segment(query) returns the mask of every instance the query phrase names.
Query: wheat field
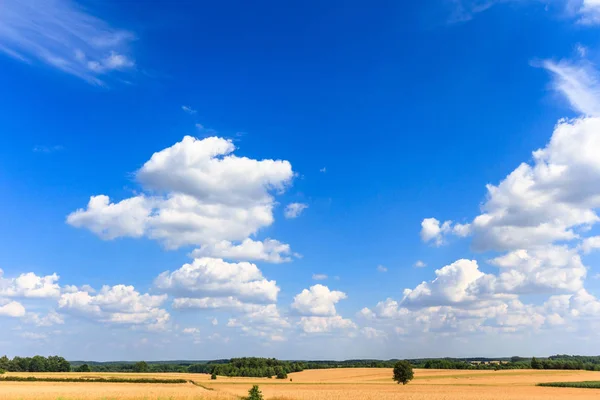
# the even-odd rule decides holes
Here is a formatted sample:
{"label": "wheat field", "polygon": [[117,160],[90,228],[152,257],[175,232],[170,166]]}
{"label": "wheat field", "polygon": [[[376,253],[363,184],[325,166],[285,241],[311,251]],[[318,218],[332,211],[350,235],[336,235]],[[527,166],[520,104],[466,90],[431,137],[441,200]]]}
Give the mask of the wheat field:
{"label": "wheat field", "polygon": [[61,377],[148,378],[180,378],[195,382],[183,384],[78,383],[48,382],[0,382],[0,400],[7,400],[143,400],[222,400],[233,400],[245,395],[252,385],[258,384],[266,399],[313,400],[321,399],[344,400],[390,400],[394,399],[421,400],[477,400],[600,399],[600,391],[584,389],[537,387],[536,383],[600,380],[600,372],[570,371],[513,370],[497,371],[421,370],[415,370],[415,379],[405,387],[391,381],[392,369],[349,368],[343,369],[311,370],[290,374],[288,380],[281,380],[262,378],[237,378],[219,377],[215,380],[204,374],[172,374],[74,373],[9,373],[15,376]]}

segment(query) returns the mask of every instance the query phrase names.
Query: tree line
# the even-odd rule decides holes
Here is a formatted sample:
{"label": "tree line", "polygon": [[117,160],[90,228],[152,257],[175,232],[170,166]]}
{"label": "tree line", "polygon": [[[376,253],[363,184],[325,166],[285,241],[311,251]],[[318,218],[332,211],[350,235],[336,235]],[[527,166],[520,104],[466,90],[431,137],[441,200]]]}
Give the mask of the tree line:
{"label": "tree line", "polygon": [[71,365],[64,357],[54,356],[45,357],[37,355],[33,357],[14,357],[12,360],[5,356],[0,357],[0,370],[12,372],[71,372]]}
{"label": "tree line", "polygon": [[[191,373],[204,373],[216,376],[265,377],[276,377],[284,380],[289,373],[312,369],[337,368],[393,368],[399,360],[356,360],[334,361],[284,361],[271,358],[248,357],[206,361],[134,362],[92,362],[74,361],[70,362],[59,356],[44,357],[39,355],[32,357],[15,357],[11,360],[6,356],[0,357],[0,370],[12,372],[108,372],[157,373],[168,372]],[[530,358],[518,357],[491,359],[487,358],[462,358],[418,359],[408,360],[414,368],[440,369],[537,369],[585,370],[600,371],[600,356],[555,355],[547,358]]]}

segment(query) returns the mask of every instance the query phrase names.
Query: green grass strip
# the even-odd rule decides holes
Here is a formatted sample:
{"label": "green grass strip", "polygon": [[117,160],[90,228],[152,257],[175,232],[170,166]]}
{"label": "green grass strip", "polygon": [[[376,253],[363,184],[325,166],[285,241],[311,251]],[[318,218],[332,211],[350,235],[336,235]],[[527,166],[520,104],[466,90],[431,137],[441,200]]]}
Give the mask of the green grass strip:
{"label": "green grass strip", "polygon": [[584,381],[580,382],[558,382],[540,383],[536,386],[551,387],[574,388],[600,389],[600,381]]}
{"label": "green grass strip", "polygon": [[4,376],[0,378],[0,382],[4,381],[13,382],[57,382],[80,383],[125,383],[170,384],[183,384],[189,382],[184,379],[167,379],[145,378],[130,379],[120,378],[69,378],[47,377],[36,377],[32,376],[28,377],[14,376]]}

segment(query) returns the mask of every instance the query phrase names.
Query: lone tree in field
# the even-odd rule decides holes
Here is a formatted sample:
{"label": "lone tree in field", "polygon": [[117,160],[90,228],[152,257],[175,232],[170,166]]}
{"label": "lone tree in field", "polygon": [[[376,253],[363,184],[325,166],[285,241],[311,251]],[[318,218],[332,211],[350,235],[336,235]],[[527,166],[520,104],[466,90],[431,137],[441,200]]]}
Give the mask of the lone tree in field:
{"label": "lone tree in field", "polygon": [[393,371],[394,376],[393,378],[398,384],[403,383],[401,384],[406,385],[409,381],[413,379],[414,375],[412,365],[407,361],[400,361],[395,364]]}
{"label": "lone tree in field", "polygon": [[263,400],[262,392],[260,391],[258,386],[256,385],[255,385],[249,390],[249,394],[246,400]]}

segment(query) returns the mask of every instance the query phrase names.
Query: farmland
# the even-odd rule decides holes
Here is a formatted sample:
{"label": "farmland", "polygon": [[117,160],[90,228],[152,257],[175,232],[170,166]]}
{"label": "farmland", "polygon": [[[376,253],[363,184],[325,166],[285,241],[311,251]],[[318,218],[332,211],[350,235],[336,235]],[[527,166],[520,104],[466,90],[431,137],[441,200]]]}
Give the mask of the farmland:
{"label": "farmland", "polygon": [[309,370],[290,374],[288,380],[279,380],[264,378],[219,377],[213,381],[208,374],[190,374],[166,373],[160,374],[86,373],[7,373],[8,376],[33,376],[44,378],[131,379],[184,379],[188,383],[174,384],[136,383],[8,382],[0,382],[0,400],[55,400],[59,399],[104,400],[112,399],[137,400],[161,400],[240,399],[253,384],[258,384],[266,399],[314,400],[319,399],[350,400],[357,399],[390,400],[399,398],[412,400],[431,399],[447,400],[576,399],[597,399],[600,392],[589,389],[541,387],[535,384],[549,382],[600,381],[600,372],[548,370],[514,370],[492,371],[454,370],[415,370],[415,379],[405,386],[395,384],[391,379],[392,373],[391,369],[347,368],[343,369]]}

